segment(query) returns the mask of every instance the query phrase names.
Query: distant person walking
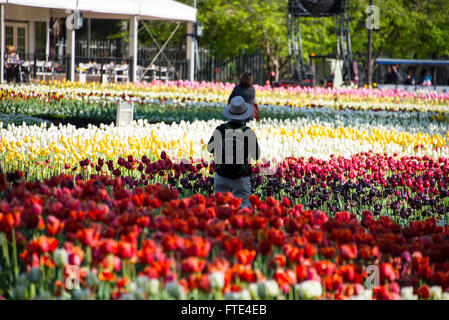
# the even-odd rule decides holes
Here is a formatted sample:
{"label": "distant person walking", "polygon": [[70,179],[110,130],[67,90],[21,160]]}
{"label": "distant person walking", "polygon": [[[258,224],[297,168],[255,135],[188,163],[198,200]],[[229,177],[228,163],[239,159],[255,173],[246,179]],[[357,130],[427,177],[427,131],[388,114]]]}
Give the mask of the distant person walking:
{"label": "distant person walking", "polygon": [[214,154],[214,158],[216,171],[214,182],[215,193],[219,192],[222,193],[231,192],[237,197],[242,199],[241,207],[248,207],[250,203],[248,197],[251,193],[251,184],[250,177],[252,172],[252,168],[250,163],[251,159],[258,160],[260,155],[260,151],[256,135],[252,129],[246,126],[246,120],[251,118],[253,114],[253,109],[240,95],[232,98],[229,105],[224,108],[223,115],[230,120],[226,123],[222,124],[216,128],[207,146],[208,151]]}
{"label": "distant person walking", "polygon": [[412,68],[409,68],[407,72],[406,79],[404,83],[406,85],[415,85],[416,83],[416,81],[414,73]]}
{"label": "distant person walking", "polygon": [[387,71],[388,69],[387,74],[385,80],[385,84],[397,84],[399,77],[396,66],[390,67],[392,66],[388,66]]}
{"label": "distant person walking", "polygon": [[228,104],[230,104],[232,99],[237,96],[241,96],[245,102],[251,105],[253,109],[253,118],[260,122],[260,116],[258,106],[255,95],[255,90],[253,86],[253,77],[250,72],[246,72],[241,77],[238,85],[236,85],[228,99]]}

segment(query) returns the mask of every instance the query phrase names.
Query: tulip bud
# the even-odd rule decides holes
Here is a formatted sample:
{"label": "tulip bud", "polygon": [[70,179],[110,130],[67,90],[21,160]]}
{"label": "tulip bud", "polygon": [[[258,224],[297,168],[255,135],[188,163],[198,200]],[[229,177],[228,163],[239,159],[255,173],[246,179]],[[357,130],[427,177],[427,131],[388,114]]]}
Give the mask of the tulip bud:
{"label": "tulip bud", "polygon": [[249,290],[247,289],[245,289],[241,291],[241,295],[240,300],[251,300],[251,294]]}
{"label": "tulip bud", "polygon": [[149,288],[148,293],[153,296],[156,296],[159,291],[159,280],[157,279],[150,279],[149,282]]}
{"label": "tulip bud", "polygon": [[29,271],[28,277],[29,281],[35,283],[39,282],[41,278],[41,270],[38,268],[31,268],[30,273]]}
{"label": "tulip bud", "polygon": [[258,283],[257,287],[257,291],[260,298],[265,300],[266,299],[272,299],[278,296],[280,291],[277,282],[274,280],[269,280],[264,282]]}
{"label": "tulip bud", "polygon": [[137,288],[137,284],[134,282],[129,282],[126,288],[129,293],[133,293],[135,292]]}
{"label": "tulip bud", "polygon": [[73,290],[73,298],[76,300],[90,300],[90,289],[88,288],[84,288],[86,289],[78,290]]}
{"label": "tulip bud", "polygon": [[21,285],[17,285],[13,290],[13,292],[12,294],[14,299],[19,300],[23,300],[25,297],[25,287]]}
{"label": "tulip bud", "polygon": [[144,292],[142,289],[138,288],[137,287],[134,293],[134,298],[137,300],[143,300],[145,299]]}
{"label": "tulip bud", "polygon": [[405,287],[401,288],[401,289],[400,293],[403,300],[418,300],[418,296],[413,294],[413,287],[409,286],[410,287]]}
{"label": "tulip bud", "polygon": [[308,280],[296,285],[295,288],[299,297],[302,299],[307,300],[311,300],[318,299],[322,294],[322,287],[320,283],[316,281],[312,280]]}
{"label": "tulip bud", "polygon": [[224,286],[225,282],[224,274],[221,272],[214,272],[210,274],[209,275],[210,288],[217,290],[221,290]]}
{"label": "tulip bud", "polygon": [[173,280],[175,281],[169,282],[167,283],[165,287],[165,288],[170,295],[174,298],[180,300],[185,300],[187,297],[186,293],[184,288],[180,285],[179,284],[177,280]]}
{"label": "tulip bud", "polygon": [[438,286],[433,286],[431,287],[430,288],[430,299],[433,300],[442,300],[443,296],[443,294],[442,287]]}
{"label": "tulip bud", "polygon": [[144,275],[141,275],[137,277],[136,282],[137,286],[145,291],[148,291],[145,289],[147,289],[149,284],[149,280],[148,276]]}
{"label": "tulip bud", "polygon": [[135,298],[134,294],[130,293],[125,293],[127,294],[123,294],[120,298],[120,300],[135,300]]}
{"label": "tulip bud", "polygon": [[68,255],[67,251],[63,248],[58,248],[53,252],[53,256],[55,264],[60,267],[64,267],[68,262]]}
{"label": "tulip bud", "polygon": [[88,272],[86,275],[86,280],[89,286],[91,287],[95,287],[99,286],[100,282],[99,278],[98,278],[97,274],[96,274],[92,272]]}
{"label": "tulip bud", "polygon": [[26,287],[28,286],[28,278],[27,274],[23,273],[19,275],[18,282],[19,285]]}
{"label": "tulip bud", "polygon": [[258,287],[256,283],[253,283],[249,284],[249,290],[251,297],[253,300],[257,300],[259,299],[258,292]]}
{"label": "tulip bud", "polygon": [[350,298],[350,300],[372,300],[372,296],[373,294],[372,290],[364,290],[360,292],[359,293],[359,294]]}
{"label": "tulip bud", "polygon": [[52,294],[51,296],[50,292],[46,291],[41,291],[39,295],[37,295],[35,299],[38,300],[52,300]]}
{"label": "tulip bud", "polygon": [[225,298],[228,300],[251,300],[251,294],[249,290],[247,289],[245,289],[239,292],[230,292],[226,294]]}

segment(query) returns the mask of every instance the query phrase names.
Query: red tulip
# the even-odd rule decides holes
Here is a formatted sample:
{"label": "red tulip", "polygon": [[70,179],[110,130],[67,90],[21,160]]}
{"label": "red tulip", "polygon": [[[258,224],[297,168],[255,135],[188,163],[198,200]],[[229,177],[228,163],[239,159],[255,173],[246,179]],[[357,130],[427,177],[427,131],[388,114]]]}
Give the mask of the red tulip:
{"label": "red tulip", "polygon": [[71,251],[68,256],[69,264],[73,265],[77,265],[77,266],[81,265],[82,261],[84,258],[84,252],[81,248],[77,247],[73,247],[72,249],[71,247]]}
{"label": "red tulip", "polygon": [[381,266],[380,271],[381,279],[386,279],[390,282],[392,282],[396,279],[396,275],[395,271],[393,267],[390,263],[382,263]]}
{"label": "red tulip", "polygon": [[349,245],[345,244],[340,247],[340,254],[343,260],[344,259],[356,259],[357,255],[357,249],[356,245]]}
{"label": "red tulip", "polygon": [[256,255],[256,251],[254,250],[242,249],[244,250],[241,250],[236,253],[237,261],[241,264],[251,264],[254,259]]}
{"label": "red tulip", "polygon": [[131,259],[135,254],[135,250],[132,243],[125,241],[120,241],[118,245],[118,248],[117,252],[118,256],[124,259]]}
{"label": "red tulip", "polygon": [[181,266],[181,270],[186,273],[197,273],[202,271],[206,263],[206,261],[198,258],[196,257],[190,257],[183,260]]}
{"label": "red tulip", "polygon": [[101,245],[100,246],[102,253],[107,254],[115,254],[117,251],[117,243],[114,239],[106,238],[101,241]]}
{"label": "red tulip", "polygon": [[238,238],[231,238],[229,239],[224,241],[223,244],[226,250],[229,254],[235,254],[242,249],[243,245],[242,241]]}
{"label": "red tulip", "polygon": [[57,218],[54,216],[50,215],[48,216],[47,217],[47,221],[46,226],[47,230],[47,234],[51,236],[54,236],[60,233],[62,230],[64,226],[64,223],[62,222]]}
{"label": "red tulip", "polygon": [[425,300],[428,300],[430,295],[430,290],[428,286],[426,285],[422,285],[417,291],[417,295],[421,298]]}
{"label": "red tulip", "polygon": [[94,232],[96,231],[92,228],[87,228],[89,229],[82,229],[78,231],[76,235],[78,240],[85,246],[89,246],[91,247],[96,245],[98,241],[99,237],[100,236]]}

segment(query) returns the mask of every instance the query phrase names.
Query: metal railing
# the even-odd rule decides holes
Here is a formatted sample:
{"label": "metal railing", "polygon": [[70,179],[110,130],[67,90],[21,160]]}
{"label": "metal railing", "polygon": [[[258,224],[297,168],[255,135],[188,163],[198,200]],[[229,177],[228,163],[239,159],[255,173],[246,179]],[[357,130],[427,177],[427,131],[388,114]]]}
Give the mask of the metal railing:
{"label": "metal railing", "polygon": [[[239,55],[231,58],[218,54],[207,48],[199,48],[195,71],[195,80],[200,81],[238,82],[239,77],[245,72],[249,71],[254,75],[254,83],[264,85],[268,77],[265,69],[266,59],[264,54],[260,52]],[[78,53],[75,57],[75,78],[78,78],[78,74],[85,74],[89,81],[100,75],[101,77],[111,69],[109,65],[128,65],[128,75],[132,74],[132,60],[128,57],[109,55],[117,52],[118,47],[113,40],[97,41],[98,55],[94,55],[94,48],[89,47],[91,55],[81,54],[86,52],[86,41],[82,40],[76,44]],[[20,55],[25,64],[21,67],[24,82],[35,79],[42,80],[70,78],[69,71],[70,55],[61,54],[65,48],[59,48],[58,54],[49,56],[39,53]],[[185,52],[184,47],[175,44],[164,49],[164,54],[160,55],[146,73],[143,79],[148,81],[153,79],[166,80],[188,79],[188,62],[185,58]],[[137,73],[139,78],[141,74],[148,66],[159,50],[154,47],[140,47],[138,53],[138,68]],[[79,67],[80,63],[94,65],[94,70],[88,70],[84,72]],[[62,40],[59,45],[63,45]],[[123,79],[123,77],[113,77],[118,78]],[[100,79],[94,81],[103,81]]]}
{"label": "metal railing", "polygon": [[251,72],[253,75],[254,83],[264,85],[268,78],[265,68],[266,59],[264,54],[260,52],[256,52],[252,54],[244,54],[229,58],[219,54],[216,54],[212,51],[206,48],[199,48],[199,64],[196,69],[195,80],[201,81],[238,82],[240,76],[245,72]]}
{"label": "metal railing", "polygon": [[[126,82],[130,82],[133,71],[133,60],[129,58],[117,57],[93,57],[75,56],[75,81]],[[70,79],[70,55],[48,55],[36,53],[21,55],[20,57],[23,62],[19,67],[20,78],[21,82],[25,83],[36,80],[62,80],[63,78]],[[159,57],[148,70],[142,80],[150,81],[153,80],[170,80],[187,79],[188,64],[186,60],[173,60],[169,62]],[[144,59],[139,59],[137,74],[138,80],[151,61]]]}

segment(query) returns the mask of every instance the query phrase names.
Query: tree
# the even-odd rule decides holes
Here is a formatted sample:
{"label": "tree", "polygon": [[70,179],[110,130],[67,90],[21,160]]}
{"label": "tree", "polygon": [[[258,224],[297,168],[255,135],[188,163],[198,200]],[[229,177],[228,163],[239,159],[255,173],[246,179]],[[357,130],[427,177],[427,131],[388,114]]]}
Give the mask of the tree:
{"label": "tree", "polygon": [[[201,47],[208,46],[216,52],[230,58],[245,53],[252,53],[260,49],[267,57],[266,68],[268,72],[275,71],[278,78],[290,74],[289,65],[287,23],[287,8],[288,0],[197,0],[198,20],[204,24],[204,36],[198,40]],[[380,30],[374,32],[373,41],[374,57],[385,56],[401,58],[438,58],[449,55],[449,32],[449,7],[446,0],[375,0],[374,4],[380,8]],[[326,18],[303,18],[301,23],[304,57],[307,64],[309,54],[313,53],[326,55],[335,53],[337,45],[336,34],[336,16]],[[367,37],[368,31],[365,24],[368,15],[365,11],[369,4],[369,0],[351,0],[351,20],[350,25],[353,54],[356,59],[366,65]],[[160,44],[169,36],[174,26],[174,22],[158,21],[146,22]],[[180,43],[185,42],[185,26],[182,27],[172,41]],[[151,44],[152,40],[142,31],[139,36],[144,43]],[[189,5],[193,5],[193,0],[177,0]]]}

